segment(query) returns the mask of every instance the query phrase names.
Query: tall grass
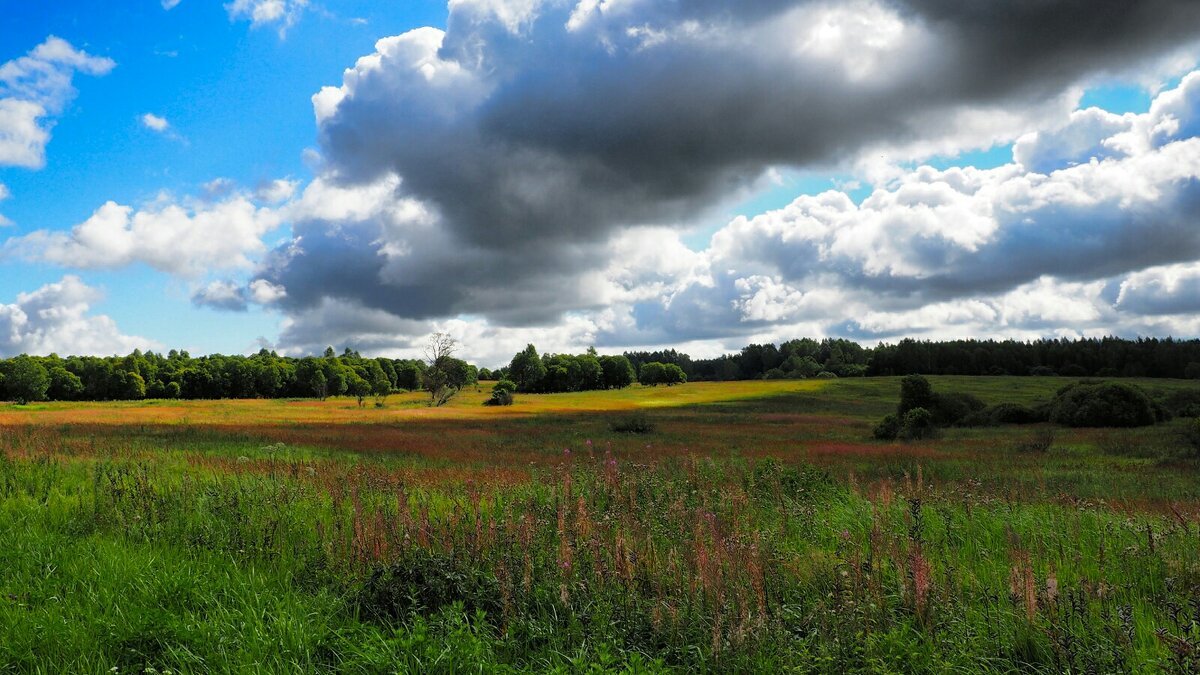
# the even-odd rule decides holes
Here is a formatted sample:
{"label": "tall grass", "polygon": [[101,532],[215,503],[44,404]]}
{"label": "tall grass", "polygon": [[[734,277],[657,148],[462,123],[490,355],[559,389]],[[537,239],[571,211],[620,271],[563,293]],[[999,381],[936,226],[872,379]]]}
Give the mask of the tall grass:
{"label": "tall grass", "polygon": [[329,459],[274,444],[240,457],[145,452],[137,447],[63,447],[55,434],[25,429],[0,438],[0,653],[0,669],[10,672],[209,671],[382,671],[613,670],[877,672],[1193,672],[1200,664],[1200,524],[1194,511],[1117,513],[1103,504],[991,494],[967,477],[951,480],[921,464],[893,474],[835,476],[820,466],[760,459],[643,456],[639,462],[587,442],[567,449],[556,463],[528,468],[519,482],[484,472],[466,482],[427,483],[389,464]]}

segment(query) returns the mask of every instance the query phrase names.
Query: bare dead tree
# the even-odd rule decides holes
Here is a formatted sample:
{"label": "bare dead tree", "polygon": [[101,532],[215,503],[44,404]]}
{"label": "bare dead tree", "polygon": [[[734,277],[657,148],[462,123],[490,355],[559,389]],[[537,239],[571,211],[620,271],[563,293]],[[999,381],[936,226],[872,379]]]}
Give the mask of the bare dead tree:
{"label": "bare dead tree", "polygon": [[431,335],[425,348],[424,352],[428,365],[432,367],[445,358],[452,357],[457,348],[457,341],[449,333],[437,332]]}
{"label": "bare dead tree", "polygon": [[467,363],[452,357],[457,348],[457,341],[449,334],[437,332],[430,337],[425,349],[425,356],[428,364],[423,376],[423,383],[430,396],[430,405],[435,407],[443,405],[451,398],[467,383],[469,376]]}

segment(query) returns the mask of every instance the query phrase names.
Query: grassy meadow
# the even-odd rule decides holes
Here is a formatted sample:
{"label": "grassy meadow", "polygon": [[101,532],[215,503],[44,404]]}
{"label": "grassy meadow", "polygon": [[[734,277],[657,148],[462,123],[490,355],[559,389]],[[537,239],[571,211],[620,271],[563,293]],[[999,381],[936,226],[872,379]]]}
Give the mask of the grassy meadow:
{"label": "grassy meadow", "polygon": [[[1062,429],[1046,425],[946,429],[938,439],[903,443],[871,440],[872,426],[898,402],[899,378],[735,382],[518,397],[512,407],[483,407],[487,387],[465,391],[444,408],[427,408],[420,394],[393,395],[381,409],[351,399],[60,403],[0,407],[0,673],[265,672],[877,672],[1192,673],[1200,670],[1200,463],[1183,452],[1181,419],[1138,430]],[[965,391],[991,403],[1047,401],[1069,379],[935,377],[936,391]],[[1137,380],[1152,395],[1197,386],[1193,381]]]}

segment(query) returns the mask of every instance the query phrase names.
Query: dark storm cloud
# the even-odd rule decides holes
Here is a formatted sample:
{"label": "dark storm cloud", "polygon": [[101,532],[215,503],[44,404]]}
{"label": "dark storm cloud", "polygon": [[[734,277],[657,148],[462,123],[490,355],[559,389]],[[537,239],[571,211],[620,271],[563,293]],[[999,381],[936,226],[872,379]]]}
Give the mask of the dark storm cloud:
{"label": "dark storm cloud", "polygon": [[[972,106],[1035,107],[1091,73],[1124,69],[1200,37],[1200,4],[1190,0],[1018,0],[1012,3],[927,0],[832,4],[762,0],[754,2],[631,2],[588,15],[569,3],[546,3],[529,14],[496,12],[497,2],[456,2],[445,35],[428,29],[379,42],[378,53],[348,72],[341,92],[327,91],[315,97],[322,150],[331,175],[348,184],[367,184],[393,172],[404,180],[397,194],[420,200],[437,217],[437,235],[370,224],[347,228],[315,220],[296,224],[297,245],[278,252],[262,276],[288,288],[284,307],[294,314],[332,297],[404,318],[431,318],[465,313],[512,325],[546,324],[570,310],[597,306],[580,279],[607,264],[603,244],[624,227],[694,222],[722,199],[757,180],[768,167],[844,160],[871,144],[916,142],[952,132],[937,125]],[[920,281],[951,296],[960,287],[1000,289],[1063,263],[1069,272],[1134,240],[1136,252],[1154,246],[1140,238],[1155,232],[1153,224],[1129,233],[1117,222],[1092,249],[1039,232],[1015,230],[993,248],[995,259],[971,258],[959,266],[951,249],[914,242],[911,253],[938,272]],[[862,281],[896,290],[910,281],[865,274]],[[833,36],[805,33],[817,24],[839,27]],[[1161,245],[1191,252],[1193,241],[1170,239]],[[981,261],[1005,269],[1017,267],[1014,273],[981,271]]]}

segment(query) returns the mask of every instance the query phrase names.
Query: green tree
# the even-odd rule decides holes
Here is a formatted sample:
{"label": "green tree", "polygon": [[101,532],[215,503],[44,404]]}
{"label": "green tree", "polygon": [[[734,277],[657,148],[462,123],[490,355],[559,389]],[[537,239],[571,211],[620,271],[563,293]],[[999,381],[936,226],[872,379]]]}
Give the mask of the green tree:
{"label": "green tree", "polygon": [[367,380],[370,386],[371,394],[375,396],[377,406],[382,406],[385,402],[387,397],[391,392],[392,385],[390,380],[380,363],[376,361],[369,361],[366,369],[368,375]]}
{"label": "green tree", "polygon": [[19,404],[25,404],[29,402],[45,400],[51,383],[49,374],[45,367],[35,359],[25,355],[21,355],[9,361],[4,381],[8,396]]}
{"label": "green tree", "polygon": [[638,378],[639,383],[645,386],[654,386],[665,383],[666,375],[666,369],[663,363],[655,362],[649,362],[642,365],[639,371]]}
{"label": "green tree", "polygon": [[920,375],[908,375],[901,380],[901,393],[897,413],[902,417],[909,411],[915,408],[923,408],[927,411],[934,409],[936,404],[935,397],[932,386],[927,379]]}
{"label": "green tree", "polygon": [[48,370],[50,384],[47,394],[51,400],[75,400],[83,394],[84,386],[80,378],[60,364]]}
{"label": "green tree", "polygon": [[538,391],[547,373],[546,367],[533,344],[528,344],[526,348],[514,356],[509,366],[508,378],[516,383],[519,392],[531,392]]}
{"label": "green tree", "polygon": [[347,393],[356,398],[359,408],[364,407],[366,397],[372,395],[372,388],[370,383],[352,370],[345,374]]}
{"label": "green tree", "polygon": [[430,405],[437,407],[446,403],[473,379],[472,369],[465,361],[452,357],[457,348],[457,341],[450,335],[438,332],[432,335],[425,350],[427,365],[423,377],[423,383],[430,396]]}
{"label": "green tree", "polygon": [[636,380],[636,374],[628,358],[622,355],[615,356],[601,356],[599,360],[603,373],[603,386],[607,389],[619,389],[630,386]]}

